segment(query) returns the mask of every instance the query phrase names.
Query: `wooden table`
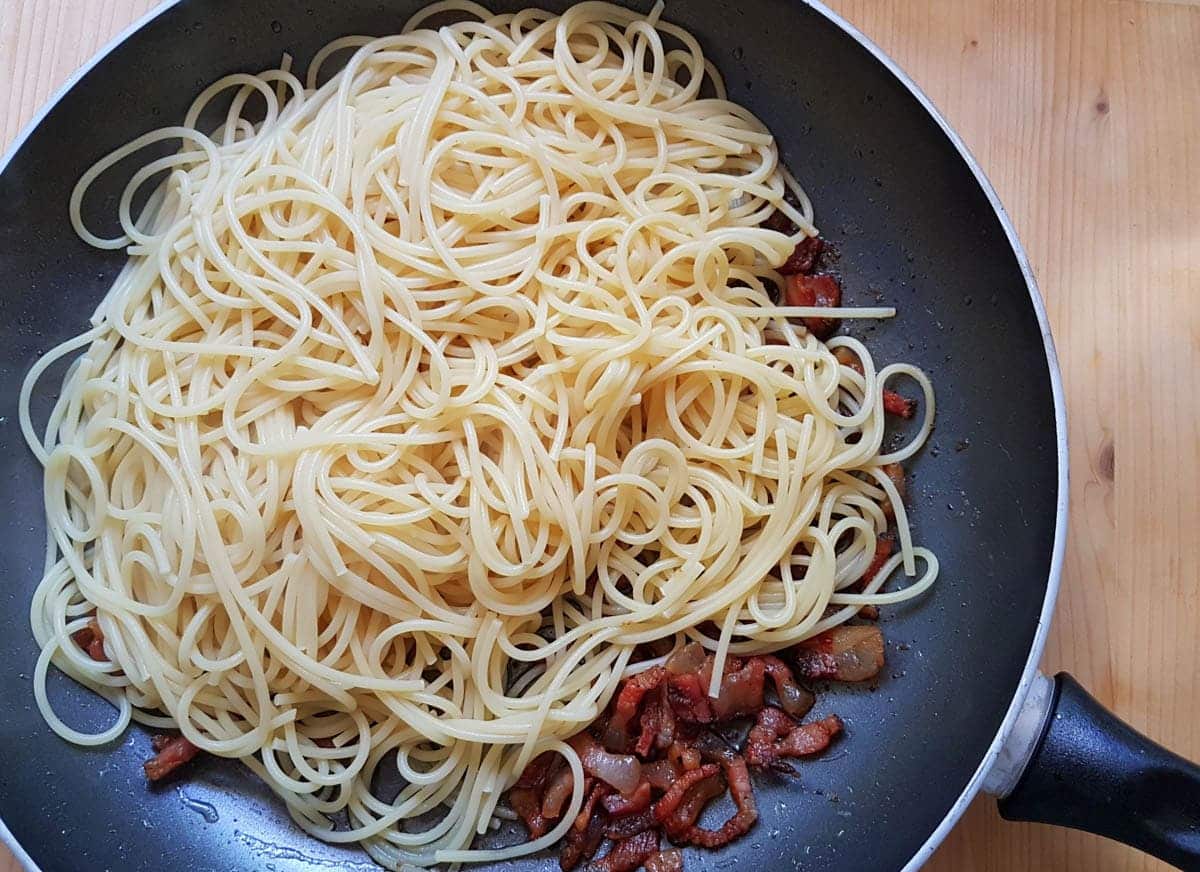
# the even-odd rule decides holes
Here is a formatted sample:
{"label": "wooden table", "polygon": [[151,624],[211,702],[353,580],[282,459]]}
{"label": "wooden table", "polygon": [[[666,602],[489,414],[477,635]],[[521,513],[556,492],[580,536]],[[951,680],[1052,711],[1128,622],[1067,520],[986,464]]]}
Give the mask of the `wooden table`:
{"label": "wooden table", "polygon": [[[958,130],[992,179],[1028,250],[1050,312],[1067,388],[1073,476],[1071,530],[1062,594],[1043,667],[1070,670],[1127,720],[1185,755],[1200,760],[1200,571],[1200,392],[1189,374],[1200,371],[1200,0],[833,0],[832,5],[884,48],[917,80]],[[6,147],[61,82],[115,34],[153,5],[152,0],[0,0],[0,148]],[[927,867],[934,872],[1033,870],[1148,870],[1166,868],[1130,850],[1085,834],[1001,822],[990,799],[980,798]],[[0,872],[16,872],[15,860],[3,858]]]}

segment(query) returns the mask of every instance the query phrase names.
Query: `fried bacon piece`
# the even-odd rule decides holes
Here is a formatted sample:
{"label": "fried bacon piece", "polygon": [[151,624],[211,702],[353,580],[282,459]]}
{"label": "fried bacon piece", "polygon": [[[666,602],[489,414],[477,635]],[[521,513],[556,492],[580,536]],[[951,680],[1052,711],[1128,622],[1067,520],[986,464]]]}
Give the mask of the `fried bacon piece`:
{"label": "fried bacon piece", "polygon": [[675,727],[675,715],[667,696],[667,684],[659,686],[658,695],[646,703],[640,718],[640,733],[634,749],[639,756],[646,757],[653,748],[663,749],[670,746],[674,739]]}
{"label": "fried bacon piece", "polygon": [[758,658],[763,662],[766,674],[772,680],[782,708],[792,717],[801,717],[811,709],[815,702],[815,696],[796,682],[790,668],[778,657],[771,655],[765,655]]}
{"label": "fried bacon piece", "polygon": [[608,838],[615,840],[626,839],[645,830],[656,828],[658,824],[651,807],[635,814],[626,815],[610,821],[604,829],[604,835]]}
{"label": "fried bacon piece", "polygon": [[717,764],[704,764],[695,769],[682,773],[678,779],[672,784],[654,806],[654,816],[659,823],[666,825],[679,807],[690,788],[704,780],[718,775],[720,768]]}
{"label": "fried bacon piece", "polygon": [[664,759],[645,764],[643,768],[643,776],[650,783],[652,788],[665,791],[679,776],[682,769],[671,761]]}
{"label": "fried bacon piece", "polygon": [[527,788],[514,788],[509,791],[509,802],[514,812],[521,818],[531,839],[539,838],[544,835],[550,830],[552,822],[546,819],[541,812],[541,804],[535,790]]}
{"label": "fried bacon piece", "polygon": [[[677,844],[716,849],[747,832],[758,819],[748,766],[792,771],[781,760],[820,752],[843,727],[835,715],[804,725],[798,720],[812,708],[814,695],[798,683],[791,665],[776,655],[727,656],[715,698],[708,697],[716,659],[695,642],[675,652],[663,666],[645,670],[622,683],[603,728],[609,751],[587,729],[569,739],[585,770],[584,801],[561,845],[560,867],[567,872],[594,855],[605,837],[614,843],[608,854],[588,867],[603,872],[630,872],[642,865],[658,872],[682,872],[682,854],[658,849],[662,834]],[[802,677],[835,677],[861,680],[882,664],[882,638],[874,627],[837,627],[792,650]],[[548,753],[533,759],[509,793],[510,803],[534,838],[548,832],[564,812],[574,779],[562,760]],[[727,739],[707,726],[743,717],[756,717],[744,755]],[[737,811],[721,826],[712,830],[697,824],[706,807],[729,790]],[[779,708],[765,703],[768,679],[779,701]],[[611,751],[613,746],[636,751],[636,755]]]}
{"label": "fried bacon piece", "polygon": [[668,701],[676,717],[680,720],[691,723],[700,724],[711,723],[714,719],[711,701],[707,694],[707,689],[698,673],[684,673],[671,676],[668,683]]}
{"label": "fried bacon piece", "polygon": [[833,355],[840,365],[845,366],[855,371],[860,375],[864,375],[864,369],[861,361],[850,348],[844,346],[840,346],[833,351]]}
{"label": "fried bacon piece", "polygon": [[602,814],[592,815],[583,830],[572,827],[564,838],[559,858],[560,868],[565,872],[571,872],[582,860],[592,858],[605,837],[605,824]]}
{"label": "fried bacon piece", "polygon": [[85,626],[71,635],[72,640],[95,661],[105,662],[109,659],[106,655],[103,647],[104,636],[96,618],[91,618]]}
{"label": "fried bacon piece", "polygon": [[563,808],[571,796],[574,778],[571,769],[559,757],[559,765],[553,775],[548,778],[541,800],[541,815],[548,820],[555,820],[561,816]]}
{"label": "fried bacon piece", "polygon": [[542,794],[556,764],[556,755],[550,752],[546,752],[533,759],[526,767],[509,793],[509,800],[514,812],[522,819],[532,839],[538,838],[550,830],[553,820],[544,816]]}
{"label": "fried bacon piece", "polygon": [[[882,393],[882,400],[885,413],[897,416],[906,419],[912,418],[915,413],[917,401],[906,398],[892,390],[885,388]],[[844,346],[840,346],[832,352],[840,365],[847,367],[864,376],[864,368],[861,361],[853,351]]]}
{"label": "fried bacon piece", "polygon": [[596,872],[634,872],[653,855],[659,852],[658,833],[652,830],[646,830],[628,839],[615,843],[607,855],[591,864],[590,869]]}
{"label": "fried bacon piece", "polygon": [[884,665],[884,647],[882,635],[878,627],[841,625],[802,642],[793,649],[798,671],[803,677],[811,679],[830,678],[841,681],[863,681],[874,677]]}
{"label": "fried bacon piece", "polygon": [[[796,307],[810,307],[835,308],[841,306],[842,294],[840,285],[834,277],[827,275],[815,275],[796,274],[788,276],[784,296],[786,305]],[[813,317],[805,317],[801,319],[807,329],[819,339],[826,340],[837,328],[840,322],[835,318]]]}
{"label": "fried bacon piece", "polygon": [[643,697],[649,692],[657,688],[667,676],[667,670],[661,666],[655,666],[631,677],[624,682],[615,702],[612,715],[604,732],[604,743],[610,750],[621,752],[627,750],[631,726],[637,719]]}
{"label": "fried bacon piece", "polygon": [[746,750],[746,761],[754,767],[768,767],[774,765],[780,758],[809,756],[824,750],[835,736],[842,731],[843,724],[837,716],[831,715],[821,720],[806,724],[798,724],[784,712],[772,707],[766,707],[760,712],[755,725],[749,733]]}
{"label": "fried bacon piece", "polygon": [[722,777],[717,773],[698,781],[689,787],[668,817],[662,822],[663,828],[669,838],[681,842],[692,825],[693,826],[708,803],[725,792],[726,786]]}
{"label": "fried bacon piece", "polygon": [[907,419],[913,418],[916,407],[916,401],[904,397],[898,393],[889,389],[883,389],[883,404],[885,413]]}
{"label": "fried bacon piece", "polygon": [[701,756],[698,750],[680,742],[675,742],[668,748],[667,759],[681,771],[686,772],[699,768],[701,764]]}
{"label": "fried bacon piece", "polygon": [[809,273],[814,269],[817,259],[823,249],[823,242],[821,238],[816,236],[806,238],[798,242],[789,258],[778,269],[779,273],[786,276],[802,273]]}
{"label": "fried bacon piece", "polygon": [[200,749],[182,736],[171,737],[157,736],[152,739],[152,746],[157,753],[154,757],[144,763],[144,771],[149,781],[157,781],[166,777],[200,753]]}
{"label": "fried bacon piece", "polygon": [[590,820],[593,816],[597,803],[612,792],[612,788],[601,781],[597,780],[585,794],[585,801],[573,824],[573,828],[581,831],[586,829]]}
{"label": "fried bacon piece", "polygon": [[[753,657],[743,661],[739,658],[729,657],[726,662],[726,668],[720,683],[718,695],[715,699],[710,698],[710,704],[715,720],[722,721],[755,713],[763,705],[765,667],[762,658]],[[701,673],[702,684],[707,685],[709,681]],[[711,672],[711,661],[705,670]]]}
{"label": "fried bacon piece", "polygon": [[722,768],[736,807],[735,814],[719,828],[715,830],[706,829],[696,824],[689,826],[682,836],[682,840],[695,845],[711,849],[725,845],[749,831],[757,819],[757,809],[749,774],[745,759],[739,755],[733,755],[730,759],[722,761]]}
{"label": "fried bacon piece", "polygon": [[610,794],[604,797],[602,803],[606,811],[613,817],[620,817],[638,813],[651,807],[651,784],[647,781],[642,781],[629,797],[619,794]]}

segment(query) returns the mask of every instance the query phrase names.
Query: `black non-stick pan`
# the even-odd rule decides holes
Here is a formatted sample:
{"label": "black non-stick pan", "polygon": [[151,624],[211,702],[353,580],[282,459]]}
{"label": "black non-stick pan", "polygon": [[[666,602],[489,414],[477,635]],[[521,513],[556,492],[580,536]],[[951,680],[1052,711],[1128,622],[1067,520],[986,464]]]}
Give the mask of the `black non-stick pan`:
{"label": "black non-stick pan", "polygon": [[[1067,503],[1066,425],[1061,386],[1042,302],[1011,226],[979,168],[913,83],[857,32],[823,7],[794,0],[671,0],[665,16],[692,30],[725,76],[733,98],[754,110],[777,135],[787,163],[813,197],[822,234],[836,245],[849,303],[895,305],[896,320],[859,330],[879,361],[911,360],[932,374],[940,405],[932,442],[911,466],[914,536],[939,554],[943,574],[928,596],[883,612],[889,666],[876,687],[829,689],[818,705],[844,717],[848,733],[833,752],[759,788],[761,820],[751,835],[718,852],[688,852],[688,869],[898,870],[925,861],[982,786],[1000,794],[1005,815],[1081,827],[1125,840],[1185,868],[1200,868],[1200,772],[1112,719],[1066,676],[1051,682],[1036,672],[1060,577]],[[44,560],[41,472],[21,441],[15,412],[20,379],[40,353],[81,329],[122,265],[122,254],[90,250],[72,233],[66,212],[74,180],[101,155],[145,131],[181,119],[194,94],[223,73],[267,69],[289,51],[301,67],[319,46],[344,33],[393,33],[420,4],[417,0],[178,0],[159,9],[85,70],[35,124],[0,168],[0,604],[6,627],[0,638],[0,807],[10,845],[32,869],[73,871],[374,869],[363,853],[314,841],[291,823],[281,803],[237,763],[209,758],[165,789],[147,789],[140,764],[149,754],[149,735],[135,727],[117,747],[87,750],[65,744],[47,729],[33,705],[31,677],[37,651],[28,627],[29,602]],[[92,728],[109,716],[108,706],[64,680],[51,683],[59,711]],[[92,204],[97,216],[113,216],[118,181]],[[513,869],[556,869],[546,857],[510,864]],[[43,418],[52,397],[42,395],[34,403]]]}

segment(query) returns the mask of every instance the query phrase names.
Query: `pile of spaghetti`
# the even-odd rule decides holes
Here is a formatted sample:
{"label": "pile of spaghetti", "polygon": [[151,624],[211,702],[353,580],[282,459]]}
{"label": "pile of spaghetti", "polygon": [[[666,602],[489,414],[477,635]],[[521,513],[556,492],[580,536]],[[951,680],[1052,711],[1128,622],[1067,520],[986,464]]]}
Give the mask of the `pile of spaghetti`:
{"label": "pile of spaghetti", "polygon": [[[51,726],[69,741],[97,745],[116,739],[131,721],[181,732],[176,757],[198,749],[244,762],[280,795],[301,827],[327,842],[359,842],[386,867],[497,860],[538,850],[564,837],[585,804],[586,728],[607,712],[624,678],[689,663],[706,699],[720,700],[725,676],[843,624],[862,608],[916,596],[936,578],[936,559],[912,542],[893,466],[919,450],[933,421],[933,390],[919,369],[896,363],[878,370],[861,342],[825,335],[825,319],[890,317],[891,309],[842,309],[802,255],[816,233],[808,200],[783,167],[772,135],[749,111],[725,99],[721,80],[687,31],[609,4],[583,3],[558,16],[535,10],[501,15],[458,1],[428,7],[392,37],[338,39],[316,56],[303,82],[287,68],[224,78],[200,95],[182,125],[150,133],[103,159],[81,179],[70,206],[81,237],[130,257],[84,333],[56,348],[31,371],[22,398],[22,427],[44,468],[49,541],[47,569],[32,606],[38,703]],[[561,766],[559,816],[538,838],[505,849],[472,848],[474,839],[509,811],[507,793],[537,759]],[[121,234],[102,239],[84,225],[88,187],[119,160],[165,140],[182,146],[136,172],[119,204]],[[118,716],[96,735],[74,730],[52,711],[44,688],[50,662],[113,702]],[[885,383],[903,374],[922,388],[921,427],[905,446],[885,452]],[[38,434],[27,410],[38,378],[53,361],[77,351],[47,425]],[[403,783],[396,795],[375,796],[370,787],[385,766]],[[882,590],[897,567],[913,578],[902,590]],[[893,523],[898,550],[888,559],[885,534]],[[223,123],[197,128],[219,106]]]}

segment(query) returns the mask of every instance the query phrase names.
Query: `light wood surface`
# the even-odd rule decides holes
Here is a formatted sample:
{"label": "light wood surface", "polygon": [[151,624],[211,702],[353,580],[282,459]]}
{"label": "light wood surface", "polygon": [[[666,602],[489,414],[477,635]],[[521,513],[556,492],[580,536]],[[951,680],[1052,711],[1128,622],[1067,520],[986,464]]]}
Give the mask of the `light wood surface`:
{"label": "light wood surface", "polygon": [[[1194,380],[1200,369],[1200,0],[832,0],[832,5],[892,55],[922,86],[967,142],[995,184],[1028,250],[1048,306],[1064,372],[1070,418],[1073,487],[1066,575],[1044,668],[1070,670],[1128,721],[1192,759],[1200,759],[1200,573],[1200,394]],[[6,147],[60,83],[113,35],[153,5],[150,0],[0,0],[0,147]],[[977,801],[928,866],[934,872],[1007,872],[1011,870],[1146,870],[1167,868],[1135,852],[1086,834],[1002,822],[989,798]],[[17,872],[15,862],[4,856],[0,872]]]}

